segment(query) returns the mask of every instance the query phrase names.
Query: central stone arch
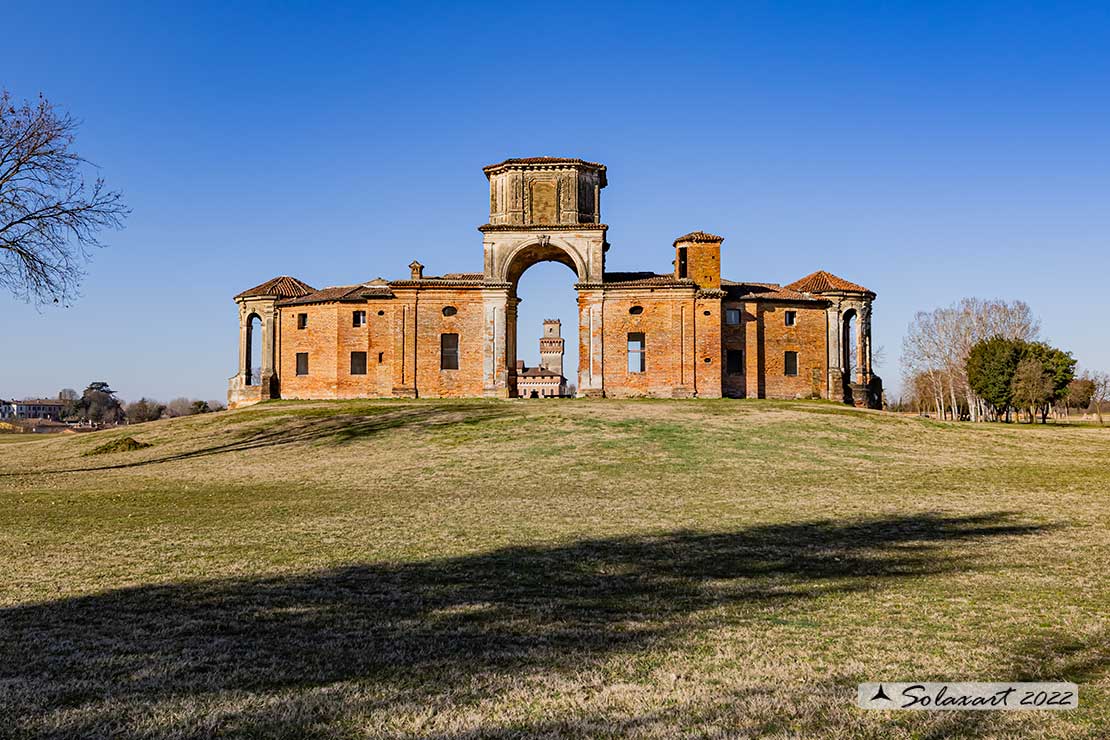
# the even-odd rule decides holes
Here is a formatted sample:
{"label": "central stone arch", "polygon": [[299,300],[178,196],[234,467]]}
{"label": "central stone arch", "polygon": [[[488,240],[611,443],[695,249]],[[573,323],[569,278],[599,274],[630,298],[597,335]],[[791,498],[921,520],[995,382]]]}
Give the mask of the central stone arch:
{"label": "central stone arch", "polygon": [[489,282],[515,285],[525,270],[538,262],[552,261],[564,264],[574,271],[580,283],[598,283],[602,282],[604,242],[604,231],[591,230],[591,232],[565,235],[559,234],[529,233],[487,235],[485,247],[485,280]]}
{"label": "central stone arch", "polygon": [[[517,386],[518,332],[518,306],[523,299],[518,294],[520,279],[527,270],[541,262],[552,262],[561,264],[569,268],[580,282],[588,270],[588,260],[575,245],[543,235],[522,239],[518,244],[506,250],[498,268],[497,281],[505,285],[507,289],[505,319],[505,364],[507,393],[508,397],[518,397],[520,393]],[[574,371],[572,379],[577,388],[579,382],[578,373]],[[571,341],[577,341],[578,331],[571,336]],[[564,368],[564,375],[571,375],[570,368]],[[577,315],[575,325],[579,324]]]}
{"label": "central stone arch", "polygon": [[[486,336],[486,394],[506,397],[516,397],[517,333],[517,307],[521,299],[517,294],[518,283],[526,270],[541,262],[555,262],[565,265],[575,274],[578,303],[582,305],[583,291],[597,290],[602,282],[605,244],[605,229],[586,227],[567,232],[548,233],[548,229],[488,230],[485,234]],[[581,308],[576,322],[578,329],[575,333],[567,332],[567,340],[581,344],[583,317]],[[583,388],[581,348],[579,351],[579,364],[576,375],[571,378],[578,388]]]}

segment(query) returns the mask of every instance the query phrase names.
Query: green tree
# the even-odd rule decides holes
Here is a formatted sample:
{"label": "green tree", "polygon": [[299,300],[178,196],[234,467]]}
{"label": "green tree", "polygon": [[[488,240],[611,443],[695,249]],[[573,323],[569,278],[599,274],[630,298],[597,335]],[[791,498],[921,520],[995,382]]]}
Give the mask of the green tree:
{"label": "green tree", "polygon": [[192,414],[198,414],[209,413],[211,410],[207,401],[197,400],[192,402]]}
{"label": "green tree", "polygon": [[1044,423],[1052,406],[1062,401],[1066,394],[1068,385],[1075,377],[1076,361],[1070,353],[1042,342],[1035,342],[1024,345],[1023,357],[1033,358],[1040,362],[1052,385],[1052,390],[1050,397],[1037,406]]}
{"label": "green tree", "polygon": [[967,372],[968,382],[973,391],[991,407],[997,416],[1004,416],[1009,422],[1009,413],[1012,405],[1013,387],[1013,380],[1026,343],[1018,340],[996,336],[976,343],[969,352],[967,362]]}
{"label": "green tree", "polygon": [[117,423],[125,418],[125,413],[119,400],[115,397],[115,393],[106,382],[98,381],[89,384],[83,393],[81,398],[73,402],[71,407],[67,411],[68,417],[99,424],[112,424]]}

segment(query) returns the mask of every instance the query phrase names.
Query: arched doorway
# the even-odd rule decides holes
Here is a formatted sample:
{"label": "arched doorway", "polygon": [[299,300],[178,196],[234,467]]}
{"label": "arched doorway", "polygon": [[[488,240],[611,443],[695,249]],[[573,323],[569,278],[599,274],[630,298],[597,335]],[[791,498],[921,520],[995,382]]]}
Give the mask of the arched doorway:
{"label": "arched doorway", "polygon": [[844,370],[845,383],[856,383],[861,382],[858,377],[859,371],[858,338],[858,317],[855,309],[850,309],[843,314],[842,327],[843,332],[841,345],[843,350],[842,366]]}
{"label": "arched doorway", "polygon": [[[569,277],[562,268],[549,263],[557,263],[569,268],[575,281],[586,271],[574,252],[543,237],[520,247],[512,253],[505,264],[504,275],[508,288],[505,329],[505,339],[508,386],[508,396],[515,397],[526,395],[520,388],[520,383],[533,384],[534,370],[555,368],[555,358],[549,352],[546,357],[539,350],[545,331],[551,329],[546,320],[559,319],[563,353],[559,363],[567,384],[579,389],[579,313],[577,295],[566,291],[565,280]],[[520,363],[524,363],[530,377],[525,382],[518,376],[523,370]],[[551,348],[553,342],[549,336],[546,347]],[[542,391],[538,395],[551,395]]]}
{"label": "arched doorway", "polygon": [[261,366],[263,355],[263,343],[262,318],[256,313],[252,313],[247,317],[246,332],[247,330],[245,363],[243,369],[244,377],[248,386],[256,386],[261,384]]}

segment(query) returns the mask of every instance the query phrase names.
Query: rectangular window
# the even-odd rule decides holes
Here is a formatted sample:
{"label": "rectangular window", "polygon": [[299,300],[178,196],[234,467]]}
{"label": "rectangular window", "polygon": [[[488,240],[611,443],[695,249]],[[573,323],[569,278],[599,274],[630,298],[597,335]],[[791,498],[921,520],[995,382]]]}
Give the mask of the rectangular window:
{"label": "rectangular window", "polygon": [[366,311],[362,310],[358,310],[353,312],[353,316],[352,327],[362,327],[366,325]]}
{"label": "rectangular window", "polygon": [[678,249],[677,259],[678,277],[681,278],[686,278],[688,270],[687,265],[687,248],[683,247]]}
{"label": "rectangular window", "polygon": [[308,313],[298,313],[297,316],[297,329],[306,329],[308,321]]}
{"label": "rectangular window", "polygon": [[726,309],[725,313],[726,321],[726,325],[733,326],[740,325],[741,313],[739,309]]}
{"label": "rectangular window", "polygon": [[784,375],[790,376],[794,376],[798,375],[798,353],[795,351],[786,351],[784,354]]}
{"label": "rectangular window", "polygon": [[743,350],[728,349],[726,353],[726,370],[728,375],[737,375],[744,374]]}
{"label": "rectangular window", "polygon": [[640,373],[645,372],[646,364],[645,357],[646,353],[645,348],[645,337],[644,333],[628,333],[628,372],[633,373]]}
{"label": "rectangular window", "polygon": [[301,376],[308,375],[309,370],[308,353],[296,353],[296,375]]}
{"label": "rectangular window", "polygon": [[350,371],[351,375],[363,375],[367,374],[367,352],[351,352],[350,367]]}
{"label": "rectangular window", "polygon": [[790,327],[796,325],[796,311],[790,310],[784,311],[784,316],[785,326]]}
{"label": "rectangular window", "polygon": [[384,352],[379,352],[378,355],[378,364],[382,364],[384,360]]}
{"label": "rectangular window", "polygon": [[455,333],[446,333],[441,335],[441,370],[455,370],[459,368],[459,335]]}

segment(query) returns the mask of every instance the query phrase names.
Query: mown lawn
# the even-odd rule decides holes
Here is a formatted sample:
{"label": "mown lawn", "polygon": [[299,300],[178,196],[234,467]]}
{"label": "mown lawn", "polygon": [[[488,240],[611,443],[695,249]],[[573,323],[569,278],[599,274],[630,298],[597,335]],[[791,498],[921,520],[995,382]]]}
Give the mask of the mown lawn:
{"label": "mown lawn", "polygon": [[[0,736],[116,737],[429,737],[754,735],[824,737],[1105,737],[1110,735],[1110,428],[948,424],[853,410],[820,402],[582,401],[445,401],[285,402],[86,435],[34,439],[0,446]],[[1066,712],[863,712],[855,707],[855,684],[875,680],[1068,680],[1080,684],[1080,709]],[[153,447],[88,457],[88,451],[127,434]]]}

